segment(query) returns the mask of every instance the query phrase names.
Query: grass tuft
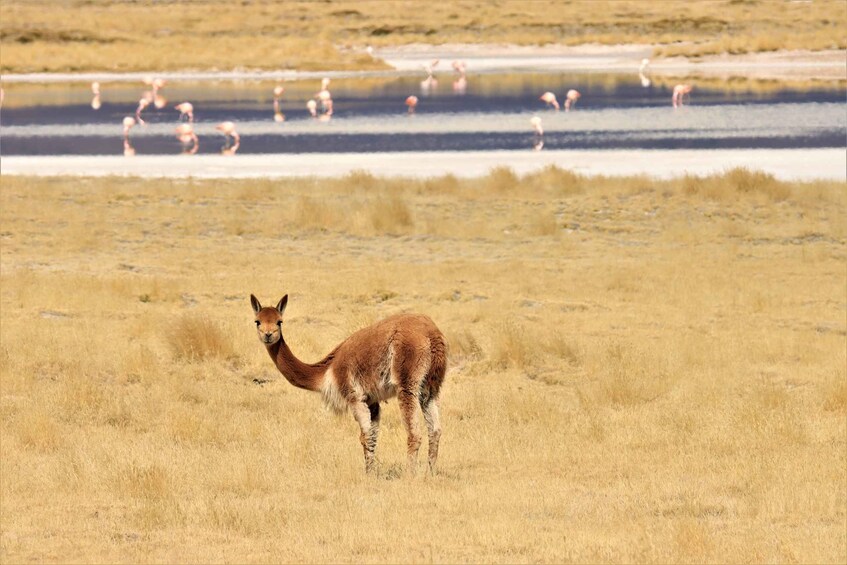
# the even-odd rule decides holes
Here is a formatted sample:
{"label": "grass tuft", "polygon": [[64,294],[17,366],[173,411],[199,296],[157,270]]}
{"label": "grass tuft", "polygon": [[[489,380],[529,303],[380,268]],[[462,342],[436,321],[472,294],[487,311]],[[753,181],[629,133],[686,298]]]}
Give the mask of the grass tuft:
{"label": "grass tuft", "polygon": [[237,355],[232,341],[224,332],[217,322],[205,315],[188,313],[180,317],[173,325],[167,333],[167,342],[173,355],[176,359],[190,362],[211,359],[232,359]]}

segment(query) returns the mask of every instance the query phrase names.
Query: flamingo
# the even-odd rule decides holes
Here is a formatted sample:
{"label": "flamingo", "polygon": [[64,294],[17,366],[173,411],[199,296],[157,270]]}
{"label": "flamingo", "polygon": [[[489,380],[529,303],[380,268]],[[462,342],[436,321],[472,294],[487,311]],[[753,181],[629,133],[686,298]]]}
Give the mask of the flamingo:
{"label": "flamingo", "polygon": [[440,60],[436,59],[427,64],[423,64],[422,66],[424,70],[427,74],[428,78],[433,78],[433,72],[434,68],[438,65],[439,61]]}
{"label": "flamingo", "polygon": [[91,85],[91,89],[93,96],[91,103],[92,109],[96,110],[100,109],[101,105],[101,100],[100,83],[95,81]]}
{"label": "flamingo", "polygon": [[536,135],[540,136],[544,135],[541,118],[537,116],[533,116],[530,120],[530,124],[532,125]]}
{"label": "flamingo", "polygon": [[[180,123],[175,130],[177,138],[184,147],[183,153],[188,154],[195,154],[199,148],[199,139],[195,132],[191,123]],[[189,149],[186,147],[193,142],[193,146]]]}
{"label": "flamingo", "polygon": [[181,121],[184,116],[187,116],[189,122],[194,122],[193,109],[193,105],[188,102],[184,102],[175,106],[174,109],[179,111],[180,115],[178,119]]}
{"label": "flamingo", "polygon": [[[235,124],[231,121],[225,121],[216,125],[215,129],[221,132],[225,135],[226,141],[225,145],[222,149],[222,154],[227,155],[234,155],[240,145],[240,137],[235,128]],[[234,142],[230,147],[230,137]]]}
{"label": "flamingo", "polygon": [[646,88],[651,85],[651,81],[649,77],[645,74],[649,69],[650,59],[644,58],[641,62],[639,69],[639,76],[641,83],[642,87]]}
{"label": "flamingo", "polygon": [[678,84],[673,88],[672,103],[674,108],[684,105],[684,99],[685,95],[689,95],[689,103],[690,101],[690,93],[694,87],[688,84]]}
{"label": "flamingo", "polygon": [[571,106],[575,105],[577,101],[582,95],[576,90],[572,89],[567,92],[566,96],[565,107],[565,111],[570,111]]}
{"label": "flamingo", "polygon": [[547,106],[553,106],[557,112],[560,108],[559,104],[554,93],[548,91],[542,94],[539,99],[545,102]]}
{"label": "flamingo", "polygon": [[151,102],[146,98],[142,97],[139,102],[135,115],[135,117],[139,124],[146,127],[146,123],[141,117],[141,113]]}
{"label": "flamingo", "polygon": [[160,78],[154,78],[150,83],[154,97],[158,92],[158,90],[164,87],[166,83],[166,81]]}
{"label": "flamingo", "polygon": [[332,116],[333,112],[333,102],[331,96],[331,94],[328,90],[324,89],[315,94],[315,98],[319,99],[321,103],[321,107],[327,117]]}
{"label": "flamingo", "polygon": [[283,86],[279,85],[274,88],[273,92],[274,96],[274,118],[275,122],[281,122],[285,120],[285,117],[280,108],[280,100],[285,90]]}
{"label": "flamingo", "polygon": [[240,137],[235,128],[234,122],[230,121],[225,121],[216,125],[215,129],[223,133],[229,142],[230,136],[236,143],[240,142]]}
{"label": "flamingo", "polygon": [[123,132],[124,140],[128,142],[129,134],[130,130],[136,125],[136,119],[130,116],[123,117]]}
{"label": "flamingo", "polygon": [[415,110],[418,103],[418,99],[415,95],[410,95],[405,101],[405,103],[408,107],[408,114],[414,114]]}
{"label": "flamingo", "polygon": [[131,156],[135,156],[136,152],[132,145],[130,143],[128,139],[125,139],[123,143],[123,150],[124,156],[130,157]]}
{"label": "flamingo", "polygon": [[321,101],[322,109],[325,109],[327,102],[331,100],[331,93],[325,89],[320,90],[314,97]]}
{"label": "flamingo", "polygon": [[330,83],[330,78],[324,78],[322,79],[321,86],[321,90],[327,90]]}
{"label": "flamingo", "polygon": [[433,76],[429,76],[420,83],[421,91],[422,94],[429,94],[430,90],[437,87],[438,83],[437,79]]}
{"label": "flamingo", "polygon": [[317,107],[317,102],[313,99],[311,99],[307,101],[306,105],[308,110],[309,110],[311,117],[315,118],[317,115],[316,109]]}
{"label": "flamingo", "polygon": [[464,77],[466,72],[466,66],[464,61],[453,61],[452,66],[454,70],[460,77]]}
{"label": "flamingo", "polygon": [[465,94],[467,89],[467,78],[463,75],[457,78],[453,83],[453,89],[454,93],[461,95]]}

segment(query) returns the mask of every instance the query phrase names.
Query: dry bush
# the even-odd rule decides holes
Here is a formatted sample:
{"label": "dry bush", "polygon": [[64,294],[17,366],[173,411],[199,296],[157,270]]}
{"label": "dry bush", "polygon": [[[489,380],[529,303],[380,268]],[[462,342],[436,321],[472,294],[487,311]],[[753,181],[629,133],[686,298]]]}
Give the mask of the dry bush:
{"label": "dry bush", "polygon": [[385,193],[368,201],[366,214],[375,233],[395,235],[410,232],[414,226],[413,214],[406,202],[401,196],[395,193]]}
{"label": "dry bush", "polygon": [[318,230],[322,231],[343,229],[343,217],[332,203],[318,198],[303,196],[296,203],[292,211],[293,217],[291,223],[285,229],[290,229],[295,228],[299,230]]}
{"label": "dry bush", "polygon": [[468,330],[453,332],[447,334],[447,340],[449,345],[450,363],[456,365],[463,365],[479,361],[484,358],[484,350],[475,336],[474,333]]}
{"label": "dry bush", "polygon": [[536,172],[525,174],[520,181],[522,190],[526,189],[532,193],[540,192],[554,195],[560,197],[564,197],[583,193],[587,182],[586,177],[568,170],[562,169],[554,165],[549,165]]}
{"label": "dry bush", "polygon": [[561,229],[558,223],[555,210],[548,210],[539,211],[535,219],[530,219],[527,228],[528,234],[536,236],[551,236],[559,234]]}
{"label": "dry bush", "polygon": [[687,174],[681,180],[682,189],[685,194],[705,197],[721,201],[732,201],[743,196],[762,195],[770,201],[778,202],[786,200],[793,195],[792,190],[787,183],[777,180],[773,175],[760,171],[755,171],[742,167],[727,170],[723,175],[699,176]]}
{"label": "dry bush", "polygon": [[341,185],[345,186],[348,190],[355,191],[369,191],[378,187],[380,183],[380,179],[377,179],[373,174],[368,171],[362,170],[354,170],[340,178],[337,182]]}
{"label": "dry bush", "polygon": [[420,193],[426,195],[433,195],[437,194],[446,195],[456,195],[460,190],[462,183],[457,177],[451,174],[447,174],[440,177],[426,179],[421,185]]}
{"label": "dry bush", "polygon": [[495,193],[520,193],[520,179],[511,168],[502,166],[492,169],[487,176],[483,178],[485,190]]}
{"label": "dry bush", "polygon": [[167,342],[172,353],[176,359],[192,362],[210,359],[218,359],[225,360],[237,357],[233,342],[226,334],[219,324],[207,316],[202,314],[186,313],[176,320],[168,329],[166,333]]}

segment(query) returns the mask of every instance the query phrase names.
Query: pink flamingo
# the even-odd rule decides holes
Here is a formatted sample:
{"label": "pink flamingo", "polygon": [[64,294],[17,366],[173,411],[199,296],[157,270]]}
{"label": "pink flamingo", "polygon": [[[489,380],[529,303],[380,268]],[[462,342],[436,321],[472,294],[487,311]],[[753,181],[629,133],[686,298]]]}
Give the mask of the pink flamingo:
{"label": "pink flamingo", "polygon": [[156,96],[159,90],[165,86],[166,81],[160,78],[154,78],[150,83],[152,90],[154,96]]}
{"label": "pink flamingo", "polygon": [[405,101],[405,103],[408,107],[408,114],[414,114],[415,110],[418,103],[418,99],[415,95],[410,95]]}
{"label": "pink flamingo", "polygon": [[647,74],[649,69],[650,61],[648,58],[644,58],[641,62],[639,69],[639,76],[641,83],[642,87],[647,88],[651,85],[651,81]]}
{"label": "pink flamingo", "polygon": [[582,95],[576,90],[572,89],[567,92],[566,96],[565,107],[565,111],[570,111],[571,106],[575,105],[577,101]]}
{"label": "pink flamingo", "polygon": [[136,124],[136,119],[130,116],[123,117],[123,131],[124,141],[128,140],[130,131]]}
{"label": "pink flamingo", "polygon": [[328,90],[324,89],[315,94],[315,98],[321,102],[322,108],[326,107],[325,106],[327,101],[331,100],[331,94]]}
{"label": "pink flamingo", "polygon": [[557,112],[560,108],[559,104],[554,93],[548,91],[542,94],[539,98],[540,100],[544,101],[547,106],[553,106]]}
{"label": "pink flamingo", "polygon": [[216,124],[215,129],[221,132],[225,135],[228,145],[231,137],[235,143],[240,143],[240,137],[235,128],[234,122],[230,121],[226,121]]}
{"label": "pink flamingo", "polygon": [[530,120],[530,124],[532,125],[536,135],[540,136],[544,135],[541,118],[537,116],[533,116]]}
{"label": "pink flamingo", "polygon": [[149,99],[142,97],[139,102],[135,115],[135,117],[138,123],[143,126],[146,126],[146,122],[141,118],[141,113],[150,103]]}
{"label": "pink flamingo", "polygon": [[428,78],[433,78],[433,73],[434,69],[438,64],[440,60],[436,59],[427,64],[423,64],[422,66],[424,70],[427,74]]}
{"label": "pink flamingo", "polygon": [[[230,120],[217,124],[216,129],[224,134],[226,138],[226,142],[224,146],[221,150],[222,155],[231,156],[235,154],[240,146],[240,137],[235,128],[235,124]],[[235,142],[230,146],[230,137]]]}
{"label": "pink flamingo", "polygon": [[175,106],[174,109],[179,111],[180,115],[178,119],[181,121],[184,116],[187,116],[189,122],[193,122],[194,118],[193,113],[193,105],[188,102],[184,102]]}
{"label": "pink flamingo", "polygon": [[684,99],[685,95],[689,95],[689,104],[690,102],[690,94],[693,88],[690,84],[678,84],[673,88],[672,103],[674,108],[684,105]]}
{"label": "pink flamingo", "polygon": [[313,118],[317,117],[317,102],[313,99],[311,99],[307,101],[306,105],[308,110],[310,114]]}
{"label": "pink flamingo", "polygon": [[101,100],[100,83],[95,81],[91,85],[91,89],[93,96],[91,103],[91,107],[95,110],[99,110],[101,106]]}
{"label": "pink flamingo", "polygon": [[129,139],[129,132],[133,126],[135,126],[136,122],[135,118],[130,116],[126,116],[123,120],[123,142],[124,156],[133,156],[136,154],[135,150],[132,146]]}
{"label": "pink flamingo", "polygon": [[124,156],[130,157],[136,155],[136,151],[135,150],[131,144],[128,139],[125,139],[123,143],[123,150]]}
{"label": "pink flamingo", "polygon": [[464,61],[453,61],[452,66],[454,70],[460,77],[464,77],[466,72],[466,66]]}
{"label": "pink flamingo", "polygon": [[433,88],[437,88],[438,84],[438,80],[433,76],[429,76],[420,83],[421,93],[425,95],[429,93]]}
{"label": "pink flamingo", "polygon": [[274,96],[274,122],[282,122],[286,119],[280,108],[280,100],[283,94],[285,89],[280,84],[274,88],[273,92]]}
{"label": "pink flamingo", "polygon": [[[175,130],[177,138],[184,147],[184,153],[189,154],[195,154],[199,148],[199,139],[195,132],[194,132],[192,124],[188,123],[183,123],[178,125]],[[187,149],[187,145],[194,143],[191,149]]]}
{"label": "pink flamingo", "polygon": [[323,78],[321,84],[321,90],[327,90],[330,83],[331,82],[329,78]]}
{"label": "pink flamingo", "polygon": [[467,89],[467,80],[465,76],[459,76],[453,83],[453,89],[454,93],[461,95],[465,94]]}

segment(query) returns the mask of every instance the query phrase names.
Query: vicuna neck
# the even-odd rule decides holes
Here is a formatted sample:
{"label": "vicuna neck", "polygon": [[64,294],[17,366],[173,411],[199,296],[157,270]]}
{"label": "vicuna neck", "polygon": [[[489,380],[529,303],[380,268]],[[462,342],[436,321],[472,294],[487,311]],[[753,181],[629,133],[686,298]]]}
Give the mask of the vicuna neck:
{"label": "vicuna neck", "polygon": [[324,376],[329,367],[330,356],[315,364],[305,363],[299,360],[290,349],[282,336],[276,343],[266,346],[271,357],[278,369],[291,384],[299,388],[314,391],[319,391],[323,383]]}

